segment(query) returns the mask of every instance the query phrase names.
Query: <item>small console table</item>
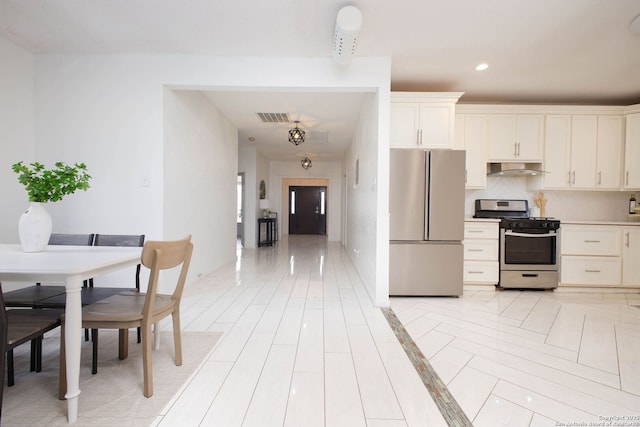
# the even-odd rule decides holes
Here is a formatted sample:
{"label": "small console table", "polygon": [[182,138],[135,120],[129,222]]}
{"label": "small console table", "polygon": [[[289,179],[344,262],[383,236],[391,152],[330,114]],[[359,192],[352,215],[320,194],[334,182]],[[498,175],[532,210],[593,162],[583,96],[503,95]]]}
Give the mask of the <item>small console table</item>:
{"label": "small console table", "polygon": [[[267,246],[272,246],[275,240],[277,240],[277,233],[276,229],[277,225],[277,218],[258,218],[258,247]],[[262,229],[264,224],[264,241],[262,238],[263,234]]]}

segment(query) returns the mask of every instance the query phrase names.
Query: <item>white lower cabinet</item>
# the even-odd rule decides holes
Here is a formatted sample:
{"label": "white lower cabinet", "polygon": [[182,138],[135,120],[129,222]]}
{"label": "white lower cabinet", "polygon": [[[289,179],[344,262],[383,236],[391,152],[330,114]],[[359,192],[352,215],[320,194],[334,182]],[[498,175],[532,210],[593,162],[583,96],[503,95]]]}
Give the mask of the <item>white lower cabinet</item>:
{"label": "white lower cabinet", "polygon": [[561,231],[561,285],[580,286],[640,287],[640,227],[628,227],[613,225],[581,225],[563,224]]}
{"label": "white lower cabinet", "polygon": [[498,283],[499,277],[499,231],[497,222],[483,222],[470,220],[472,221],[465,221],[464,240],[464,267],[463,280],[465,284],[485,284],[494,285]]}
{"label": "white lower cabinet", "polygon": [[587,285],[610,286],[619,286],[621,283],[621,258],[613,256],[609,257],[573,256],[562,256],[561,277],[561,283],[564,285]]}
{"label": "white lower cabinet", "polygon": [[640,287],[640,227],[629,227],[623,229],[623,244],[622,267],[622,282],[623,286]]}

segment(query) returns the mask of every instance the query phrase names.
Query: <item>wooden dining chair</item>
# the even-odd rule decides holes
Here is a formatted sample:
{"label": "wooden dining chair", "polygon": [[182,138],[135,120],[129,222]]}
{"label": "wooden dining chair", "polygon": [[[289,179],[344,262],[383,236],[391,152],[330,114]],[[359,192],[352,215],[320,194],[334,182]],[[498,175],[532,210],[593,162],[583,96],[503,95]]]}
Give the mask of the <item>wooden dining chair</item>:
{"label": "wooden dining chair", "polygon": [[[180,304],[193,249],[190,234],[183,239],[175,241],[149,241],[144,244],[141,260],[143,265],[150,270],[146,293],[134,292],[124,292],[83,308],[82,317],[82,327],[92,329],[119,329],[119,356],[121,360],[128,356],[128,329],[140,327],[142,332],[142,347],[144,386],[143,396],[150,398],[153,394],[152,354],[152,325],[170,315],[172,316],[176,367],[182,365],[182,353],[180,323]],[[157,293],[159,275],[161,271],[176,269],[180,267],[180,272],[172,294],[161,294]],[[60,380],[59,395],[62,399],[66,391],[66,379],[64,346],[62,346],[60,361]]]}
{"label": "wooden dining chair", "polygon": [[[130,284],[122,286],[94,286],[94,280],[91,278],[85,282],[81,291],[81,302],[83,306],[89,305],[124,291],[134,290],[139,292],[140,286],[140,265],[136,267],[135,280],[135,287]],[[145,235],[121,235],[93,234],[91,239],[93,246],[143,247]],[[64,308],[66,303],[66,297],[63,286],[63,293],[38,300],[34,303],[37,308]],[[94,346],[95,350],[93,355],[92,374],[97,374],[97,346]],[[92,332],[92,340],[97,343],[97,329]],[[85,332],[85,340],[89,341],[88,329]]]}
{"label": "wooden dining chair", "polygon": [[[37,306],[37,302],[53,298],[57,298],[63,302],[50,308],[64,308],[64,304],[66,299],[65,292],[65,286],[43,286],[39,283],[19,289],[4,293],[4,300],[6,307],[33,307]],[[94,234],[65,234],[55,233],[50,236],[48,245],[92,246],[94,239]]]}
{"label": "wooden dining chair", "polygon": [[[7,310],[4,301],[0,286],[0,328],[2,328],[4,333],[4,340],[1,341],[3,348],[2,356],[4,364],[4,355],[6,352],[7,381],[9,387],[14,385],[14,372],[13,349],[27,342],[31,342],[31,365],[30,370],[40,372],[42,368],[42,340],[45,333],[52,330],[61,325],[61,317],[64,311],[58,310],[22,309],[20,308]],[[4,375],[4,369],[1,374]]]}

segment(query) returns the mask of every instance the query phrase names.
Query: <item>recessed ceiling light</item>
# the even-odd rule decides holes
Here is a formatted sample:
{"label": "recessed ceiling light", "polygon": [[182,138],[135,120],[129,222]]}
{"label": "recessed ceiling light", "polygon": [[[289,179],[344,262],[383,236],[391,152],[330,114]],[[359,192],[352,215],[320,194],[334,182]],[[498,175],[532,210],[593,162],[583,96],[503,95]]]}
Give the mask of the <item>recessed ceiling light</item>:
{"label": "recessed ceiling light", "polygon": [[488,69],[489,65],[486,63],[482,63],[480,64],[479,64],[474,68],[478,71],[483,71],[487,69]]}

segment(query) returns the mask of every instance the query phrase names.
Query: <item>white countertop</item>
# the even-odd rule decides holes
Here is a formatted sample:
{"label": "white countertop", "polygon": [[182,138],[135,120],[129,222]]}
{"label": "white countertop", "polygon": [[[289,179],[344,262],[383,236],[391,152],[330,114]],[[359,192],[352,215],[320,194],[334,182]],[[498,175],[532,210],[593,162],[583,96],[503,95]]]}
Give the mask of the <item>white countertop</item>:
{"label": "white countertop", "polygon": [[[613,221],[591,220],[582,220],[560,219],[561,224],[590,225],[603,225],[626,226],[640,226],[640,219],[636,219],[627,221]],[[465,222],[499,222],[500,219],[485,218],[481,218],[465,217]]]}
{"label": "white countertop", "polygon": [[468,222],[491,222],[495,223],[500,222],[500,219],[490,218],[481,218],[465,217],[465,221]]}
{"label": "white countertop", "polygon": [[565,220],[561,220],[561,224],[589,225],[603,225],[626,226],[636,226],[640,227],[640,221],[634,220],[636,221],[604,221],[582,220]]}

